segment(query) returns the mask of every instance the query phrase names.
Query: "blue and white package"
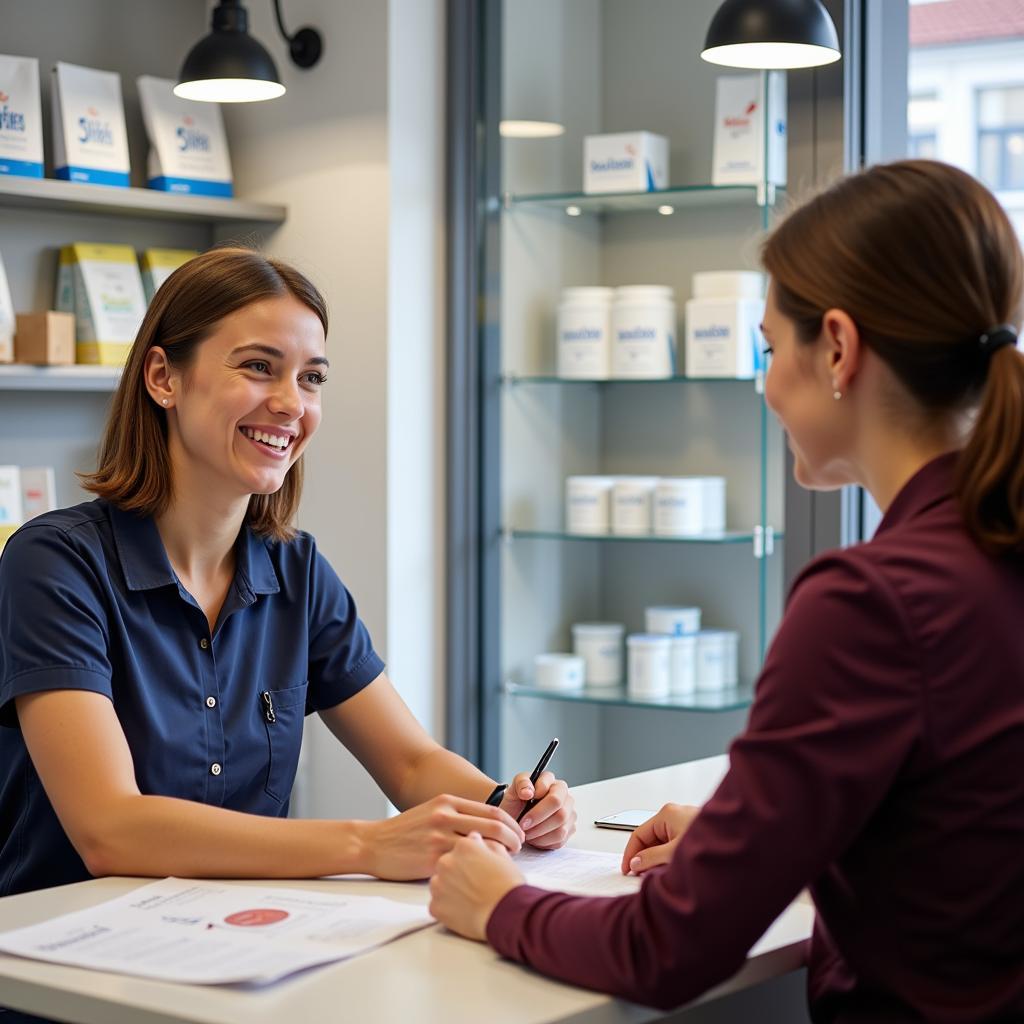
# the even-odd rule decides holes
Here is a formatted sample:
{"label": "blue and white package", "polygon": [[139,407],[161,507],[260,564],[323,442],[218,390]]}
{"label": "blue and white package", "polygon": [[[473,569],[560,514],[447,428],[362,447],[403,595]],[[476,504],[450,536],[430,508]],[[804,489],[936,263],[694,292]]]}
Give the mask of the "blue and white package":
{"label": "blue and white package", "polygon": [[34,58],[0,55],[0,175],[8,175],[43,178],[43,148],[38,61]]}
{"label": "blue and white package", "polygon": [[116,72],[109,72],[58,62],[52,72],[52,103],[55,175],[68,181],[126,187],[130,184],[129,154],[120,79]]}
{"label": "blue and white package", "polygon": [[228,197],[233,195],[232,174],[221,109],[218,104],[183,99],[173,94],[174,81],[142,75],[137,83],[143,117],[150,146],[147,177],[149,187],[159,190],[192,194]]}

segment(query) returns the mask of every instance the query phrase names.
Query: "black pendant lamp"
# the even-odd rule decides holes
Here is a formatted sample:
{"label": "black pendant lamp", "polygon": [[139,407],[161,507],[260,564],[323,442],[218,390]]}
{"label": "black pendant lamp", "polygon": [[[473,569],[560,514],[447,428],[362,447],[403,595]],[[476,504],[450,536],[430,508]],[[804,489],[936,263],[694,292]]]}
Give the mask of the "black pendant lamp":
{"label": "black pendant lamp", "polygon": [[841,57],[836,29],[828,13],[819,0],[724,0],[709,25],[701,58],[710,63],[749,69],[789,69],[819,66],[835,62]]}
{"label": "black pendant lamp", "polygon": [[[184,61],[174,93],[187,99],[226,103],[260,101],[279,97],[286,91],[271,55],[248,31],[248,12],[239,0],[220,0],[212,15],[211,32],[192,47]],[[285,31],[280,10],[280,0],[273,1],[278,26],[289,46],[289,53],[296,66],[310,68],[318,61],[322,51],[322,38],[314,28],[303,28],[291,36]]]}

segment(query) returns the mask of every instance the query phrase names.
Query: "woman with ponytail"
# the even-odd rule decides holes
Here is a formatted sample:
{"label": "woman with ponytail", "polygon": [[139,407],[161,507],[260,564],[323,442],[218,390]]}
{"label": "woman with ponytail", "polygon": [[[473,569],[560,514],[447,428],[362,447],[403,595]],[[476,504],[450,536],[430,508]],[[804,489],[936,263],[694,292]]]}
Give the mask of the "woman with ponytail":
{"label": "woman with ponytail", "polygon": [[996,199],[965,172],[933,161],[907,161],[875,167],[842,180],[791,213],[766,242],[762,259],[771,279],[763,328],[772,356],[765,397],[787,432],[798,482],[811,489],[865,486],[885,514],[873,540],[817,558],[798,576],[757,686],[749,724],[730,750],[730,770],[701,810],[668,805],[632,835],[622,869],[646,876],[640,893],[612,900],[575,897],[529,888],[506,853],[470,835],[440,860],[432,885],[432,910],[447,926],[555,977],[663,1008],[689,1001],[739,968],[749,948],[803,887],[810,887],[818,912],[809,954],[809,1002],[815,1022],[962,1022],[1024,1020],[1024,358],[1017,349],[1024,265],[1015,231]]}

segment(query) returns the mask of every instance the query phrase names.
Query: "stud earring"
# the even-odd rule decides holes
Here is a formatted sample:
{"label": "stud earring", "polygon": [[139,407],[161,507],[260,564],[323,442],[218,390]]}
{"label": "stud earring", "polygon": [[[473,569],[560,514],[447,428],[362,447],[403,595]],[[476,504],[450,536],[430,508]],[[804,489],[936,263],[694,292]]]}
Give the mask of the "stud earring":
{"label": "stud earring", "polygon": [[166,407],[168,404],[168,400],[169,399],[166,398],[162,399],[162,405]]}
{"label": "stud earring", "polygon": [[833,392],[833,398],[836,400],[840,400],[842,396],[841,392],[837,390]]}

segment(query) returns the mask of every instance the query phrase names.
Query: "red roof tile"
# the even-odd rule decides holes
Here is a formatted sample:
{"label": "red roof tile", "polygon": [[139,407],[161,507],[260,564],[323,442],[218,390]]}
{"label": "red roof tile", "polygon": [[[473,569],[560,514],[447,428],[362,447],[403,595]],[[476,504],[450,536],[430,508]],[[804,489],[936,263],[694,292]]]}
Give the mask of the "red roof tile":
{"label": "red roof tile", "polygon": [[1024,37],[1024,0],[938,0],[938,2],[917,4],[910,7],[910,47],[945,45],[1018,37]]}

